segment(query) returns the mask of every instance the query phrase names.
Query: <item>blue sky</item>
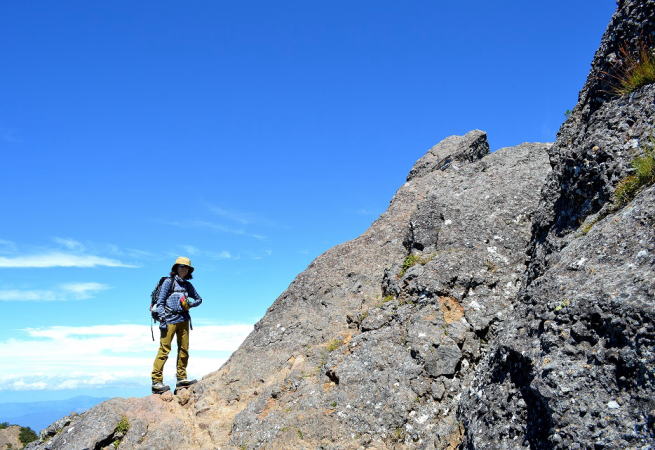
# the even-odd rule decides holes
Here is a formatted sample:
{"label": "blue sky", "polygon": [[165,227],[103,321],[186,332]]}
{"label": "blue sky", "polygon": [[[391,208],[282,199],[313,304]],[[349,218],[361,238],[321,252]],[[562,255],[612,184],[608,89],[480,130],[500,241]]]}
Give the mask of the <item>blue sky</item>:
{"label": "blue sky", "polygon": [[[190,373],[199,377],[218,367],[285,288],[320,252],[362,233],[383,210],[417,158],[441,139],[477,128],[487,131],[493,149],[529,141],[553,141],[566,109],[574,107],[594,53],[616,4],[611,0],[528,2],[381,2],[223,1],[4,2],[0,7],[0,152],[4,169],[3,224],[0,228],[0,302],[10,319],[0,331],[0,401],[36,400],[89,393],[97,395],[147,395],[150,365],[157,346],[150,339],[147,310],[150,290],[179,254],[191,257],[196,268],[194,283],[206,302],[195,311]],[[165,377],[172,380],[173,364],[169,361]]]}

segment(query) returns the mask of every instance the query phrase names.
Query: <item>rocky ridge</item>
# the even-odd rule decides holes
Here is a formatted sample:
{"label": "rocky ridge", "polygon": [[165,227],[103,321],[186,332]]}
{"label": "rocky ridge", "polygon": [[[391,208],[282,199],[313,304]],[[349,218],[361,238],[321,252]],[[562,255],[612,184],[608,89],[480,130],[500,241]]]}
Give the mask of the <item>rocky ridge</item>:
{"label": "rocky ridge", "polygon": [[[470,383],[476,365],[485,351],[487,334],[511,309],[526,262],[525,252],[530,238],[531,217],[539,200],[539,189],[549,171],[546,144],[524,144],[490,153],[485,132],[474,130],[463,136],[451,136],[432,148],[414,165],[405,184],[398,190],[386,212],[360,237],[336,247],[317,258],[271,306],[249,337],[222,368],[178,396],[167,395],[135,399],[114,399],[43,431],[43,448],[102,448],[120,440],[121,448],[170,448],[320,446],[343,448],[355,445],[384,447],[417,443],[441,448],[461,441],[462,430],[455,413],[462,389]],[[115,429],[124,416],[132,426],[123,436],[116,436]]]}
{"label": "rocky ridge", "polygon": [[[490,153],[485,133],[478,130],[443,140],[418,161],[384,213],[361,237],[333,248],[316,259],[273,304],[251,334],[225,365],[179,395],[111,400],[44,430],[41,442],[29,448],[112,448],[115,441],[123,448],[588,448],[646,448],[655,442],[653,392],[655,328],[653,318],[655,248],[653,199],[655,187],[646,188],[622,210],[611,206],[615,184],[630,172],[630,163],[652,130],[655,88],[651,83],[623,97],[608,93],[620,46],[637,46],[639,37],[652,33],[655,1],[620,1],[592,65],[592,71],[571,117],[563,124],[555,144],[524,144]],[[118,430],[123,419],[130,423],[128,431]]]}

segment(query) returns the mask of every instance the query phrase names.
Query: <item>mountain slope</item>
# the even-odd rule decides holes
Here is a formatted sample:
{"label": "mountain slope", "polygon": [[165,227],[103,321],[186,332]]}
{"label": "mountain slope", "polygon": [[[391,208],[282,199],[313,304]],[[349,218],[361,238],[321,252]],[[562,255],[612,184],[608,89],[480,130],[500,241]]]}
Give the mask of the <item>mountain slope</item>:
{"label": "mountain slope", "polygon": [[525,144],[490,154],[485,133],[475,130],[463,136],[453,136],[442,141],[417,162],[385,212],[362,236],[329,250],[314,261],[274,303],[243,344],[220,370],[203,378],[186,397],[111,400],[72,420],[66,433],[59,433],[49,442],[50,448],[63,448],[71,444],[93,447],[113,440],[113,430],[124,415],[132,425],[121,446],[173,448],[171,443],[182,447],[231,446],[331,445],[348,446],[355,442],[385,446],[401,441],[433,442],[436,446],[459,439],[460,429],[455,414],[459,390],[469,382],[476,362],[484,351],[484,339],[491,326],[511,310],[525,264],[532,215],[539,199],[539,189],[549,170],[545,144]]}

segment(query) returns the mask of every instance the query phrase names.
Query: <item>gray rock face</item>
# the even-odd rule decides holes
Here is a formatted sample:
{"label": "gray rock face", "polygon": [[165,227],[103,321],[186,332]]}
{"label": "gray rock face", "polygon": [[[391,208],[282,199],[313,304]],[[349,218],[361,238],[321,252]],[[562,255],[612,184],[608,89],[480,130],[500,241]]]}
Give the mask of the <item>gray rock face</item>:
{"label": "gray rock face", "polygon": [[[203,443],[194,434],[187,431],[193,428],[186,413],[175,403],[171,402],[172,394],[166,402],[163,397],[152,396],[141,399],[112,399],[102,403],[82,414],[75,414],[60,419],[42,431],[40,435],[40,441],[31,443],[27,448],[32,449],[103,449],[112,450],[116,448],[143,448],[145,437],[158,443],[156,447],[164,449],[193,448],[203,448]],[[122,429],[126,425],[127,430]]]}
{"label": "gray rock face", "polygon": [[489,358],[479,370],[462,415],[470,442],[477,448],[500,442],[515,442],[517,447],[547,448],[551,446],[566,448],[582,443],[610,448],[640,448],[654,443],[655,403],[653,396],[655,385],[655,312],[654,308],[655,226],[655,186],[651,186],[620,212],[601,221],[586,235],[575,240],[560,252],[558,260],[525,291],[526,304],[517,309],[518,314],[507,321]]}
{"label": "gray rock face", "polygon": [[619,210],[610,201],[618,181],[630,173],[632,159],[643,152],[648,135],[654,131],[655,85],[646,85],[624,96],[613,95],[607,73],[616,73],[619,47],[636,48],[639,40],[655,31],[655,1],[621,1],[594,59],[592,70],[572,115],[561,128],[556,142],[549,151],[553,171],[546,183],[534,225],[528,267],[514,312],[492,336],[490,352],[478,367],[474,382],[465,394],[458,413],[465,427],[465,445],[472,448],[649,448],[655,444],[655,404],[652,397],[655,390],[655,327],[653,323],[655,288],[655,213],[653,207],[654,187],[646,188],[627,206]]}
{"label": "gray rock face", "polygon": [[546,183],[538,213],[535,217],[534,230],[528,280],[536,278],[545,270],[551,253],[556,253],[572,239],[571,231],[576,230],[586,218],[598,212],[609,201],[618,181],[632,171],[630,162],[643,151],[642,147],[655,128],[655,89],[651,83],[626,95],[620,96],[612,92],[622,68],[620,47],[635,53],[640,45],[655,36],[655,0],[622,0],[603,37],[599,48],[594,58],[588,79],[579,97],[579,101],[568,120],[560,128],[557,140],[549,152],[553,171]]}
{"label": "gray rock face", "polygon": [[[339,316],[331,327],[332,334],[302,350],[300,356],[285,354],[285,358],[303,359],[305,370],[292,371],[236,416],[229,443],[235,446],[281,445],[294,441],[294,445],[367,446],[418,445],[441,448],[458,442],[462,432],[455,415],[461,389],[468,384],[481,352],[481,343],[492,322],[500,320],[511,308],[526,261],[525,252],[530,236],[530,218],[539,199],[534,186],[540,185],[548,172],[545,144],[525,144],[481,157],[478,148],[487,148],[484,134],[476,130],[462,137],[451,137],[429,151],[412,170],[409,180],[397,193],[387,213],[367,231],[396,244],[394,256],[374,272],[362,265],[350,276],[371,283],[366,289],[358,282],[341,294],[353,299],[345,308],[325,294],[321,273],[312,274],[312,267],[303,276],[305,293],[314,293]],[[360,260],[364,254],[378,254],[377,245],[352,246],[356,241],[344,245],[348,251],[339,255],[346,260]],[[299,324],[303,337],[312,332],[309,324]],[[439,161],[451,157],[451,164],[426,164],[426,160]],[[470,308],[472,312],[470,323],[464,311]],[[478,160],[468,161],[469,154],[477,155]],[[258,350],[250,348],[248,353],[257,354]]]}

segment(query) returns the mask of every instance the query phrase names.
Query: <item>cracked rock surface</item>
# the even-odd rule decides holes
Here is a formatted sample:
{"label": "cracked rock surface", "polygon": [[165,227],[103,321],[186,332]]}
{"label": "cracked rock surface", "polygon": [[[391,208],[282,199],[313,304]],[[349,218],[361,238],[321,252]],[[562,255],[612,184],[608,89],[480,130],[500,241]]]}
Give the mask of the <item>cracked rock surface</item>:
{"label": "cracked rock surface", "polygon": [[655,187],[646,187],[625,207],[618,207],[611,198],[618,182],[632,172],[631,160],[643,154],[655,127],[655,86],[651,83],[622,96],[611,91],[620,69],[620,47],[635,51],[646,36],[655,34],[655,0],[633,1],[620,1],[593,62],[591,72],[571,117],[564,123],[549,154],[553,170],[547,180],[534,223],[529,262],[514,311],[492,336],[490,351],[478,367],[472,387],[466,391],[458,413],[465,427],[465,445],[470,448],[652,448],[655,442],[655,327],[654,323],[655,289]]}
{"label": "cracked rock surface", "polygon": [[[451,137],[428,153],[429,158],[446,149],[453,162],[444,168],[442,156],[433,158],[432,171],[412,170],[407,184],[399,190],[390,207],[391,212],[411,197],[412,208],[402,208],[402,218],[393,217],[393,235],[387,238],[397,242],[396,253],[373,277],[367,274],[373,285],[360,293],[359,287],[344,294],[353,300],[342,308],[329,333],[291,357],[304,363],[250,405],[236,416],[231,441],[233,445],[255,446],[286,442],[302,434],[304,442],[333,446],[370,446],[417,445],[442,448],[459,441],[462,429],[455,415],[461,391],[468,383],[485,346],[484,341],[490,327],[510,311],[526,261],[525,251],[530,237],[530,218],[538,201],[538,192],[533,186],[540,185],[548,172],[546,144],[526,144],[501,150],[472,161],[458,157],[485,143],[483,133],[475,131],[463,137]],[[345,259],[358,260],[360,255],[350,254]],[[416,166],[425,168],[425,157]]]}

